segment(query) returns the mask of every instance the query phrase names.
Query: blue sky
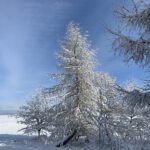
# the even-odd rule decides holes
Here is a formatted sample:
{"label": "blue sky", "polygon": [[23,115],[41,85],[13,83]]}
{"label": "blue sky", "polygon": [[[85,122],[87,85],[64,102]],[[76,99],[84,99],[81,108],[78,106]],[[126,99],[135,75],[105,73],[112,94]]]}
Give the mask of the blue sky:
{"label": "blue sky", "polygon": [[0,107],[7,106],[17,107],[24,104],[30,94],[37,88],[41,86],[50,86],[52,82],[47,75],[57,71],[56,66],[57,62],[56,61],[55,55],[59,48],[59,41],[63,39],[67,24],[71,21],[78,23],[83,31],[89,31],[89,39],[92,43],[93,48],[97,50],[97,59],[101,64],[96,70],[104,71],[117,78],[117,82],[121,84],[126,80],[133,79],[137,79],[140,85],[145,76],[144,71],[134,64],[126,65],[120,56],[114,56],[111,46],[112,37],[107,33],[104,27],[106,25],[116,28],[117,26],[116,20],[113,16],[113,8],[117,5],[124,2],[124,0],[104,0],[106,1],[98,0],[10,0],[0,0]]}

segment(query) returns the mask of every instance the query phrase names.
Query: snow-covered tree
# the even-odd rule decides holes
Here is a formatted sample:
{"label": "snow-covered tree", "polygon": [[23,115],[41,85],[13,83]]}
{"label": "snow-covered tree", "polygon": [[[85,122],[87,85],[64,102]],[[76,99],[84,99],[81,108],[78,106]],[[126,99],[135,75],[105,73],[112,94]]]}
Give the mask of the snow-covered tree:
{"label": "snow-covered tree", "polygon": [[122,123],[123,129],[123,133],[122,138],[123,138],[129,142],[135,142],[136,140],[140,140],[148,137],[145,136],[149,130],[148,127],[147,129],[149,123],[146,121],[146,117],[143,112],[145,109],[145,105],[146,107],[150,104],[148,104],[146,99],[148,98],[147,95],[149,93],[144,94],[142,90],[140,89],[135,89],[138,87],[136,82],[134,81],[136,80],[132,80],[126,82],[123,94],[123,113],[121,117],[120,122]]}
{"label": "snow-covered tree", "polygon": [[117,89],[116,88],[116,84],[115,79],[111,78],[107,73],[96,73],[95,79],[96,83],[95,84],[98,90],[97,109],[97,113],[94,118],[96,119],[98,128],[99,130],[99,139],[101,148],[103,146],[109,145],[113,146],[115,137],[115,134],[118,133],[119,123],[119,119],[121,111],[120,98],[121,100],[120,95]]}
{"label": "snow-covered tree", "polygon": [[[150,13],[150,3],[145,1],[141,2],[142,1],[137,1],[131,0],[132,5],[129,9],[125,6],[120,7],[120,9],[116,10],[116,13],[119,18],[120,24],[121,24],[123,28],[119,29],[119,31],[113,31],[108,29],[114,36],[115,38],[113,42],[113,47],[115,52],[120,54],[124,56],[125,61],[128,62],[132,61],[141,66],[148,69],[149,71],[150,63]],[[131,92],[130,91],[129,97],[132,103],[137,103],[134,105],[146,106],[144,105],[149,103],[147,98],[142,99],[143,95],[150,90],[150,81],[148,78],[145,82],[144,91],[135,90]],[[124,30],[124,26],[125,28],[127,30]],[[134,98],[136,99],[131,99]]]}
{"label": "snow-covered tree", "polygon": [[144,3],[134,2],[134,0],[130,1],[133,2],[133,7],[130,7],[130,9],[128,9],[124,6],[117,10],[116,9],[116,14],[118,15],[121,24],[132,32],[131,34],[123,32],[124,30],[116,32],[110,31],[115,35],[115,39],[113,43],[113,46],[116,52],[119,52],[119,54],[124,56],[126,62],[133,60],[136,63],[145,67],[150,65],[150,19],[150,4]]}
{"label": "snow-covered tree", "polygon": [[60,103],[56,105],[52,108],[53,120],[52,122],[53,126],[51,133],[56,137],[62,138],[68,138],[61,144],[65,145],[69,141],[74,138],[78,138],[79,136],[84,135],[89,136],[91,131],[94,130],[93,123],[90,118],[87,111],[94,112],[95,110],[96,91],[94,85],[93,86],[94,74],[93,70],[94,64],[93,57],[94,55],[86,35],[82,35],[80,30],[78,26],[71,22],[68,26],[65,38],[61,45],[61,49],[58,54],[58,59],[59,63],[58,66],[60,73],[51,75],[59,81],[57,85],[53,86],[50,90],[50,94],[53,96],[57,96],[61,99]]}
{"label": "snow-covered tree", "polygon": [[20,111],[19,109],[17,116],[19,119],[19,123],[24,124],[25,126],[25,128],[20,129],[23,130],[25,134],[30,133],[28,134],[37,133],[38,137],[40,138],[41,133],[47,132],[49,124],[48,122],[49,118],[49,110],[50,108],[49,101],[45,96],[43,90],[44,89],[38,89],[33,96],[32,95],[30,102],[29,100],[25,106],[20,107]]}
{"label": "snow-covered tree", "polygon": [[125,81],[124,85],[124,89],[128,91],[129,92],[133,91],[133,90],[138,88],[139,86],[136,79],[131,79],[133,80],[129,80]]}

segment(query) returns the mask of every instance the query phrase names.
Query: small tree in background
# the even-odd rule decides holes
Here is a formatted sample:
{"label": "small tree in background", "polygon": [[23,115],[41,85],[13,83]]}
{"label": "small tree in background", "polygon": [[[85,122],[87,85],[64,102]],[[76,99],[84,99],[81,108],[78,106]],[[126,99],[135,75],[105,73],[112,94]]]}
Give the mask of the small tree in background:
{"label": "small tree in background", "polygon": [[32,96],[30,101],[28,101],[26,105],[21,107],[19,111],[18,112],[17,117],[21,120],[18,122],[25,125],[25,128],[20,129],[23,130],[25,134],[30,133],[28,134],[37,133],[39,139],[42,133],[47,131],[48,127],[48,123],[49,117],[48,119],[49,114],[48,112],[50,107],[49,106],[49,100],[47,100],[44,94],[42,89],[38,89],[35,94]]}

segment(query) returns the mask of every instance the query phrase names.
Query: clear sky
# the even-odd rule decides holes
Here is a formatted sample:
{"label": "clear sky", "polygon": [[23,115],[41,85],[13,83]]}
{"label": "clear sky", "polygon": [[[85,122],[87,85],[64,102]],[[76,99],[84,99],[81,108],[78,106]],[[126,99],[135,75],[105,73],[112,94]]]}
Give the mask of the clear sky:
{"label": "clear sky", "polygon": [[22,105],[26,101],[28,96],[37,88],[41,86],[50,86],[52,82],[47,75],[57,71],[56,66],[57,62],[56,61],[55,55],[59,48],[58,43],[63,38],[67,25],[71,20],[79,24],[83,31],[88,31],[90,36],[89,39],[92,43],[93,48],[97,49],[97,58],[101,64],[96,70],[104,71],[117,78],[117,83],[122,84],[125,80],[132,79],[137,79],[140,85],[145,76],[144,71],[137,66],[132,64],[128,65],[124,63],[122,59],[118,56],[114,56],[111,46],[111,41],[112,37],[107,33],[104,27],[106,25],[114,27],[117,27],[116,19],[113,16],[113,8],[120,3],[124,3],[124,0],[0,0],[0,108],[6,106],[16,107]]}

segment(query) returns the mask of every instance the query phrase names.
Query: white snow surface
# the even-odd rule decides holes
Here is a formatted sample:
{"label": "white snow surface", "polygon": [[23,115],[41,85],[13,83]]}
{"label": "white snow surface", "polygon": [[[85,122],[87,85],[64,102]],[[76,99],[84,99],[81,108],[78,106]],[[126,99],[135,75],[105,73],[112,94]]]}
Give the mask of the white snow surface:
{"label": "white snow surface", "polygon": [[16,134],[14,135],[22,134],[22,132],[19,132],[20,129],[24,127],[24,126],[18,123],[17,122],[17,118],[16,120],[15,116],[4,115],[0,115],[0,134]]}

